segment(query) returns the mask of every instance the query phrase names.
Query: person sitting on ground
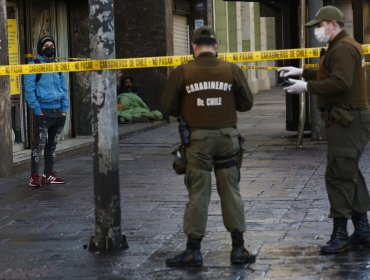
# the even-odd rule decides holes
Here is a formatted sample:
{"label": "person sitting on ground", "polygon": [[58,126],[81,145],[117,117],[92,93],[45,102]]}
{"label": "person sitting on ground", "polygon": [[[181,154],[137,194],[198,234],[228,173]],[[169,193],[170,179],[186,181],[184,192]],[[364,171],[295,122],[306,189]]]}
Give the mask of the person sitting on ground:
{"label": "person sitting on ground", "polygon": [[117,90],[117,105],[118,117],[119,123],[145,122],[152,120],[157,121],[162,120],[163,116],[161,112],[157,110],[151,110],[147,105],[143,99],[138,87],[134,85],[134,81],[132,77],[128,76],[124,76],[120,81],[120,86]]}
{"label": "person sitting on ground", "polygon": [[128,76],[126,76],[121,79],[120,86],[117,91],[117,95],[121,94],[122,93],[134,93],[140,97],[142,100],[143,98],[143,97],[138,87],[134,85],[134,81],[132,77]]}
{"label": "person sitting on ground", "polygon": [[156,110],[151,110],[138,94],[131,92],[123,92],[118,95],[117,100],[117,107],[119,124],[120,123],[144,122],[151,121],[159,121],[163,119],[163,115],[160,111]]}

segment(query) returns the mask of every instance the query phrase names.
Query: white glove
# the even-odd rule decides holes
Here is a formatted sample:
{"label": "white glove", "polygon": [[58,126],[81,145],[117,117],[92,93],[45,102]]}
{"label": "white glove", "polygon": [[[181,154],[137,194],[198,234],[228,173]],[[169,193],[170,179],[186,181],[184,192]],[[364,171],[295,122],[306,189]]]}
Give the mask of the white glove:
{"label": "white glove", "polygon": [[280,77],[298,76],[302,75],[303,71],[303,69],[290,66],[286,67],[281,67],[276,70],[279,72],[280,72]]}
{"label": "white glove", "polygon": [[288,79],[289,82],[293,84],[289,86],[284,88],[284,90],[285,90],[289,93],[299,94],[307,91],[307,82],[306,82],[302,80],[292,79]]}

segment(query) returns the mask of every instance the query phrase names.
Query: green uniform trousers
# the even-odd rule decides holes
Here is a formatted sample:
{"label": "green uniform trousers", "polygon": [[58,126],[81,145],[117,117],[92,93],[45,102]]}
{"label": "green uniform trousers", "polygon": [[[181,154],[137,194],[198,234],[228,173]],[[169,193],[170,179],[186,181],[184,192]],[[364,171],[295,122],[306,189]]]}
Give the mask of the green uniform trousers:
{"label": "green uniform trousers", "polygon": [[328,196],[330,203],[330,213],[329,217],[334,218],[349,218],[356,213],[366,213],[370,208],[370,198],[366,183],[362,174],[359,168],[359,162],[365,148],[368,143],[370,134],[370,112],[367,108],[363,110],[353,110],[349,112],[353,119],[349,126],[345,127],[335,121],[329,121],[326,125],[326,130],[328,150],[327,157],[327,166],[325,176],[326,187]]}
{"label": "green uniform trousers", "polygon": [[218,193],[220,197],[223,222],[227,230],[231,232],[245,232],[244,202],[242,201],[239,189],[240,173],[239,169],[234,163],[231,167],[226,164],[231,161],[236,161],[240,146],[238,141],[236,128],[230,127],[231,128],[211,129],[192,129],[190,146],[186,148],[186,167],[185,182],[189,195],[189,201],[186,206],[184,217],[184,232],[189,237],[199,239],[205,235],[208,213],[208,208],[211,195],[211,173],[214,166],[216,166],[215,171],[216,184]]}

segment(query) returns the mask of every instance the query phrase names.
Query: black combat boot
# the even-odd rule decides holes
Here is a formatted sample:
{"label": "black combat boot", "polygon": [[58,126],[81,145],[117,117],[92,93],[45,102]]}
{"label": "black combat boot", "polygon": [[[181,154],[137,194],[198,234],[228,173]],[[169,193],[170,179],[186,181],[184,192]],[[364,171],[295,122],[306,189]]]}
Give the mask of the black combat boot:
{"label": "black combat boot", "polygon": [[362,246],[369,248],[370,248],[370,235],[369,222],[367,217],[367,213],[363,213],[361,214],[356,214],[352,216],[352,221],[355,229],[353,234],[349,237],[349,241],[350,243],[353,247]]}
{"label": "black combat boot", "polygon": [[256,255],[251,254],[245,249],[244,244],[243,233],[237,232],[233,232],[232,234],[231,232],[232,244],[232,249],[230,258],[231,264],[237,264],[254,263],[256,259]]}
{"label": "black combat boot", "polygon": [[203,264],[201,252],[200,251],[201,239],[196,239],[188,238],[187,244],[186,246],[186,250],[182,252],[182,253],[171,258],[167,258],[166,261],[166,265],[169,267],[199,267]]}
{"label": "black combat boot", "polygon": [[347,251],[350,247],[350,245],[347,230],[347,218],[334,218],[333,221],[334,219],[333,231],[330,239],[327,243],[326,245],[322,246],[320,250],[322,254],[336,254],[341,253]]}

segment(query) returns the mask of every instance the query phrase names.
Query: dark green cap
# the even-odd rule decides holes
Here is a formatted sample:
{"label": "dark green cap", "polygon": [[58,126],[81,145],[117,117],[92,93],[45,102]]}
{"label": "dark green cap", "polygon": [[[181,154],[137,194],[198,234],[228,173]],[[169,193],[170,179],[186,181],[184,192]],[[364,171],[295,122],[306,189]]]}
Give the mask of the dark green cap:
{"label": "dark green cap", "polygon": [[319,9],[314,18],[310,21],[305,24],[306,27],[311,27],[315,25],[316,25],[322,21],[328,21],[335,20],[338,22],[344,22],[344,15],[341,10],[333,6],[328,5],[330,6],[325,6]]}
{"label": "dark green cap", "polygon": [[195,43],[206,43],[204,42],[213,43],[217,43],[216,33],[215,32],[213,28],[209,26],[202,26],[194,31],[192,38],[192,42]]}

